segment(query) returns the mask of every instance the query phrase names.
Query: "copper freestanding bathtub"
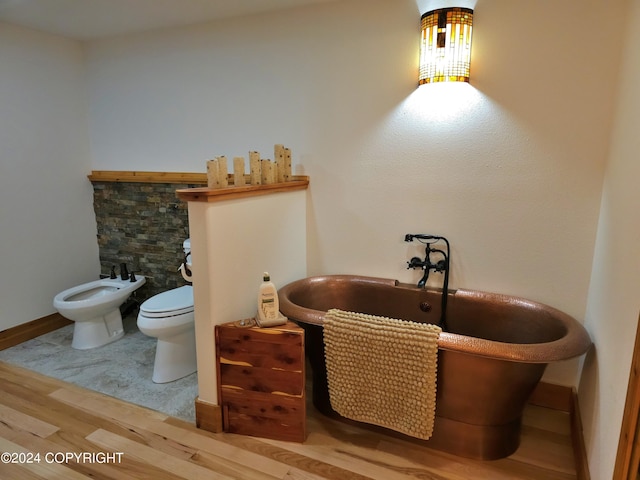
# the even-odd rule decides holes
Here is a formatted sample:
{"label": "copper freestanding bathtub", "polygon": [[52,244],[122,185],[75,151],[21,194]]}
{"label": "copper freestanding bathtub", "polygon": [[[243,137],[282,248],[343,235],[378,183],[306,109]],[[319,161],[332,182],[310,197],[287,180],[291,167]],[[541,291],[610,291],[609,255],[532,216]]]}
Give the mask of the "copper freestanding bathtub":
{"label": "copper freestanding bathtub", "polygon": [[[483,292],[458,289],[449,290],[447,316],[448,331],[442,333],[438,342],[438,366],[435,423],[432,437],[423,443],[427,446],[465,457],[485,460],[501,458],[512,454],[519,446],[522,414],[526,403],[549,362],[563,360],[584,354],[592,343],[584,327],[570,316],[548,306],[520,298]],[[293,282],[280,289],[279,298],[281,312],[304,328],[306,352],[312,372],[312,395],[314,407],[326,415],[339,417],[330,405],[323,346],[323,321],[325,313],[331,308],[428,323],[438,323],[440,318],[441,290],[422,289],[393,280],[349,275],[334,275],[307,278]]]}

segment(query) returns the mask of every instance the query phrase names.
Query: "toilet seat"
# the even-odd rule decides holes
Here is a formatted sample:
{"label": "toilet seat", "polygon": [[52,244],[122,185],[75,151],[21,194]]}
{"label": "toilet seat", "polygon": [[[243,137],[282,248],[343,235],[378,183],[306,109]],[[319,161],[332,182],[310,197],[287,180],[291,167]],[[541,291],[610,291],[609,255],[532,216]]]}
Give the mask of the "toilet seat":
{"label": "toilet seat", "polygon": [[160,293],[143,302],[140,308],[140,314],[145,317],[150,318],[163,318],[181,315],[194,312],[193,287],[188,285],[177,288]]}

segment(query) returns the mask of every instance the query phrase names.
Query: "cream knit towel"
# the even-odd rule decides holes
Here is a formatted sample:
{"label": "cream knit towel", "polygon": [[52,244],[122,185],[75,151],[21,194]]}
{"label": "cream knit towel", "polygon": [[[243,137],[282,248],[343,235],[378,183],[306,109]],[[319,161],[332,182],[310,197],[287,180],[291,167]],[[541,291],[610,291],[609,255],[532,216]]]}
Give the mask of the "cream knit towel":
{"label": "cream knit towel", "polygon": [[331,309],[325,317],[324,326],[325,352],[331,407],[344,417],[385,427],[422,439],[429,439],[432,433],[435,413],[437,357],[437,342],[441,330],[438,326]]}

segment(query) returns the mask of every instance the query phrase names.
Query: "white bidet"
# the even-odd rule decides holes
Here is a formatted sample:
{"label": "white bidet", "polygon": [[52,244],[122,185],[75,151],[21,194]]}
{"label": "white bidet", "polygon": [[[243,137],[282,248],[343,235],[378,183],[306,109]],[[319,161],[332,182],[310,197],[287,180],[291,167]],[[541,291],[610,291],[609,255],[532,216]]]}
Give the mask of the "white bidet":
{"label": "white bidet", "polygon": [[139,275],[135,281],[105,278],[70,288],[60,293],[54,297],[53,306],[64,317],[75,322],[72,347],[76,349],[88,349],[98,347],[112,342],[121,338],[124,334],[121,315],[119,307],[124,303],[131,294],[145,283],[145,277]]}

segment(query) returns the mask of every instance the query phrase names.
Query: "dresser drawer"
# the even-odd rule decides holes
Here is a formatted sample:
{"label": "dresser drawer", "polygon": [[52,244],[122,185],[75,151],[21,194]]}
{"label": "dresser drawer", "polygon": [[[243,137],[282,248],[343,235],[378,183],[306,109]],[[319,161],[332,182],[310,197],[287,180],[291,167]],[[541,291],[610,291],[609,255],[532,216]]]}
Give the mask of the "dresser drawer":
{"label": "dresser drawer", "polygon": [[283,440],[303,442],[306,437],[304,331],[292,322],[276,327],[264,328],[240,326],[238,321],[216,326],[216,351],[220,405],[222,409],[224,430],[233,433]]}

